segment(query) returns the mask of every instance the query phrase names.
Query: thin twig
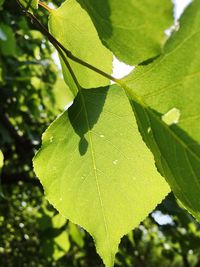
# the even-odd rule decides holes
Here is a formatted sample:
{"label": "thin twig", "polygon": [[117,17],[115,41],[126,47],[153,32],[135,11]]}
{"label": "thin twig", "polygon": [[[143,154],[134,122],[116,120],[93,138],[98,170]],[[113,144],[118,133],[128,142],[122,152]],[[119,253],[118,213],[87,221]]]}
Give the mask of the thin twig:
{"label": "thin twig", "polygon": [[82,90],[81,89],[81,87],[71,67],[63,52],[60,47],[56,44],[55,43],[55,47],[59,54],[63,60],[71,75],[77,87],[78,91]]}

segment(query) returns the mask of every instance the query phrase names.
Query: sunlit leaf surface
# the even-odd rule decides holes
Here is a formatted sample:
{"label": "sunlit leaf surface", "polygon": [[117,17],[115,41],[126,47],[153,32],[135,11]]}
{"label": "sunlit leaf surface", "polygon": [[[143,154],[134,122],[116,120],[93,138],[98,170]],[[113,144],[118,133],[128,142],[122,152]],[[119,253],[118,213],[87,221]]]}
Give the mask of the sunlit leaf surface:
{"label": "sunlit leaf surface", "polygon": [[103,88],[87,90],[82,90],[78,95],[73,105],[56,120],[51,125],[43,135],[43,144],[34,160],[34,169],[44,187],[48,199],[62,215],[85,228],[95,239],[97,250],[107,267],[113,266],[114,258],[121,237],[139,224],[165,196],[169,191],[167,184],[157,171],[154,162],[152,154],[146,146],[141,137],[129,103],[122,89],[116,85],[109,88]]}

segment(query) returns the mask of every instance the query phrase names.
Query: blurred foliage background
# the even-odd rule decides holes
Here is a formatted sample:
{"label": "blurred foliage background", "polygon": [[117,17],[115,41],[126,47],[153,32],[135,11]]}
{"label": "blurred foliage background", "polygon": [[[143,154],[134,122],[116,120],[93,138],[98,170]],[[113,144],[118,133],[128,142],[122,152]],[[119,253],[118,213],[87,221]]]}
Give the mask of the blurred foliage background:
{"label": "blurred foliage background", "polygon": [[[60,71],[52,59],[52,54],[55,52],[53,48],[36,27],[23,13],[15,0],[0,0],[0,131],[0,148],[4,156],[4,164],[1,171],[0,196],[0,267],[38,267],[42,266],[95,267],[103,266],[102,262],[96,253],[94,244],[90,236],[81,228],[67,221],[56,212],[53,207],[49,205],[45,199],[42,188],[32,169],[32,158],[39,147],[42,133],[72,99],[61,77]],[[200,225],[186,212],[178,206],[171,193],[161,205],[136,229],[123,238],[116,259],[115,266],[132,267],[153,267],[157,266],[168,267],[200,267]],[[47,14],[45,10],[39,10],[37,14],[43,24],[47,23]],[[61,4],[62,0],[52,1],[55,6]]]}

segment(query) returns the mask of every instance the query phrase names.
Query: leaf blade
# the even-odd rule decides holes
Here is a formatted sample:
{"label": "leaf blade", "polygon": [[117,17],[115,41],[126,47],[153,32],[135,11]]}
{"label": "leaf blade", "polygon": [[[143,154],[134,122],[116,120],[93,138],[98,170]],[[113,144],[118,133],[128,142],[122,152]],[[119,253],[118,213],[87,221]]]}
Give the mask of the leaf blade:
{"label": "leaf blade", "polygon": [[[66,217],[73,222],[82,226],[94,237],[98,252],[108,267],[113,266],[115,254],[121,237],[142,221],[148,214],[168,192],[169,188],[157,171],[151,154],[144,144],[139,133],[127,100],[121,88],[112,85],[109,90],[105,88],[98,90],[83,90],[83,97],[78,95],[72,107],[59,118],[52,124],[43,137],[43,146],[34,159],[34,168],[45,189],[48,200]],[[48,163],[43,167],[44,159],[48,157]],[[56,156],[60,150],[59,157]],[[142,209],[138,208],[142,204]],[[113,125],[112,129],[109,125]]]}

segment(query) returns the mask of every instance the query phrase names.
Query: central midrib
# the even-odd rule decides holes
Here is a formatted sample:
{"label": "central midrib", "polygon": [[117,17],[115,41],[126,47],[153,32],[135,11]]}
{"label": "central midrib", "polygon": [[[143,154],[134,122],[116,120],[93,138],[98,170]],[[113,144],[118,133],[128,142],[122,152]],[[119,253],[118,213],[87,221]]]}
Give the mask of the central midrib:
{"label": "central midrib", "polygon": [[101,195],[101,193],[98,178],[96,163],[94,149],[92,136],[89,122],[88,118],[88,114],[87,109],[85,104],[85,100],[81,88],[79,91],[84,112],[87,126],[88,130],[89,142],[90,143],[89,148],[91,152],[91,156],[93,165],[95,180],[96,185],[99,199],[100,204],[103,218],[104,224],[105,229],[107,237],[106,241],[111,251],[111,246],[110,237],[106,220],[105,211]]}

